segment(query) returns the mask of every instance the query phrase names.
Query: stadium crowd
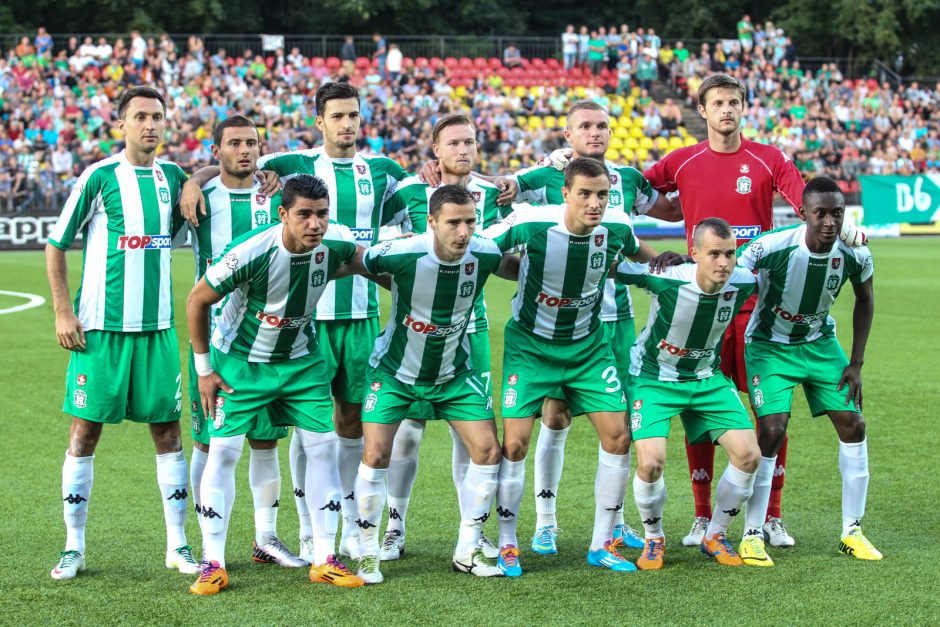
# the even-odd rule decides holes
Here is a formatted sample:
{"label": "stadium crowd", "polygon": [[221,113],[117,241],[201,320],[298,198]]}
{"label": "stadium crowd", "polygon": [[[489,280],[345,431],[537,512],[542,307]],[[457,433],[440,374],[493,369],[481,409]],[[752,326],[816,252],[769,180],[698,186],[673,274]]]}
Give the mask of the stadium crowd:
{"label": "stadium crowd", "polygon": [[[358,56],[349,39],[340,58],[305,57],[298,48],[261,55],[257,50],[209,51],[197,36],[180,45],[166,34],[146,40],[138,31],[114,40],[73,37],[57,43],[42,27],[34,38],[24,37],[0,59],[0,211],[60,207],[79,171],[122,147],[113,120],[113,101],[123,87],[151,83],[169,95],[167,157],[188,170],[210,161],[211,130],[217,121],[239,111],[259,121],[269,153],[317,145],[312,94],[322,83],[348,79],[365,93],[359,149],[388,155],[413,172],[429,153],[432,124],[442,115],[468,106],[478,127],[482,171],[496,174],[532,164],[563,144],[564,112],[576,100],[592,98],[611,112],[614,129],[609,158],[644,169],[673,149],[697,141],[684,129],[681,103],[692,106],[692,95],[708,72],[723,71],[742,79],[750,92],[743,135],[784,148],[805,175],[826,174],[843,182],[847,190],[857,189],[858,175],[940,171],[940,139],[934,105],[940,97],[940,84],[932,89],[913,83],[899,90],[871,80],[845,78],[833,63],[813,73],[800,67],[791,39],[771,24],[752,26],[747,16],[738,23],[739,38],[704,44],[694,53],[680,42],[664,44],[653,29],[568,27],[562,35],[562,60],[523,59],[512,45],[500,59],[410,59],[377,35],[373,56]],[[653,101],[652,86],[661,80],[676,88],[677,100]]]}

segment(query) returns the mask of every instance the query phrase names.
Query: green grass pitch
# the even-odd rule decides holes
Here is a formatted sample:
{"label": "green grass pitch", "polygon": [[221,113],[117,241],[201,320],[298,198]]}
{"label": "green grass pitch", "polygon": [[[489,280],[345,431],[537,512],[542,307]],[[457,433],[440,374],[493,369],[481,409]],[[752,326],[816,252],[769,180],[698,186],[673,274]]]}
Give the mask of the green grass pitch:
{"label": "green grass pitch", "polygon": [[[661,572],[618,574],[588,567],[584,561],[591,530],[597,440],[585,418],[574,421],[559,497],[559,556],[537,557],[526,548],[534,523],[531,460],[519,526],[525,576],[517,580],[478,580],[451,572],[449,561],[459,518],[450,469],[450,439],[443,424],[430,424],[422,450],[419,474],[409,514],[408,553],[401,561],[383,565],[386,584],[353,591],[308,583],[305,571],[258,565],[250,561],[253,522],[246,453],[238,470],[238,493],[228,547],[231,588],[214,598],[195,598],[186,591],[191,578],[163,568],[164,535],[152,446],[145,428],[128,423],[106,429],[98,449],[88,529],[88,571],[72,582],[54,582],[48,575],[65,540],[59,482],[69,423],[61,409],[67,353],[56,346],[51,305],[0,316],[3,448],[0,490],[0,535],[8,566],[0,570],[0,624],[305,624],[309,623],[414,624],[441,623],[486,624],[935,624],[940,622],[940,503],[936,466],[940,368],[933,353],[940,345],[940,239],[874,241],[876,316],[863,371],[871,472],[866,533],[886,556],[882,562],[866,563],[838,554],[841,494],[835,432],[826,419],[810,419],[801,392],[795,404],[783,508],[796,548],[772,551],[774,569],[722,568],[696,551],[679,545],[692,519],[692,502],[680,426],[674,423],[666,472],[669,495],[666,511],[667,565]],[[42,253],[0,254],[0,289],[49,296]],[[502,328],[510,310],[511,284],[494,278],[487,288],[495,383],[501,381]],[[290,487],[286,446],[280,454],[283,478],[279,533],[292,547],[297,548],[297,522]],[[173,267],[181,351],[186,341],[183,306],[193,274],[189,250],[176,254]],[[850,341],[852,296],[848,288],[835,310],[844,346]],[[640,325],[645,321],[648,296],[633,291]],[[186,529],[197,552],[201,544],[196,519],[190,515]],[[73,291],[77,284],[81,256],[69,254]],[[625,506],[628,522],[638,523],[630,489]],[[190,452],[189,419],[183,413],[184,449]],[[0,295],[0,310],[25,301]],[[715,461],[719,473],[727,461],[720,451]],[[682,246],[680,242],[656,242],[658,248]],[[742,522],[736,522],[730,534],[738,540]],[[495,520],[486,529],[495,537]]]}

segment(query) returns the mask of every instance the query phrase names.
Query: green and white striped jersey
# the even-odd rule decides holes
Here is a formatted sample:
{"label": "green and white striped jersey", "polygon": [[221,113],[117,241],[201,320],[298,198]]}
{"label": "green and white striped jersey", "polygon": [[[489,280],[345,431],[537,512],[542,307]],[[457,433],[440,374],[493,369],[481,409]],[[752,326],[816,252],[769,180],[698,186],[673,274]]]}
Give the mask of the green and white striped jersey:
{"label": "green and white striped jersey", "polygon": [[735,268],[726,284],[717,293],[707,294],[699,287],[695,276],[697,264],[687,264],[669,267],[658,274],[650,274],[648,264],[624,261],[617,266],[616,279],[627,284],[640,286],[652,294],[649,318],[631,350],[630,375],[663,381],[690,381],[708,378],[720,372],[719,367],[721,344],[726,329],[745,301],[756,290],[756,279],[752,273],[742,268]]}
{"label": "green and white striped jersey", "polygon": [[474,303],[488,277],[498,269],[503,254],[492,241],[478,237],[472,237],[464,258],[456,262],[442,262],[433,251],[433,233],[389,241],[367,249],[362,262],[371,274],[389,274],[392,278],[392,308],[387,326],[376,340],[370,363],[372,367],[385,370],[404,383],[412,385],[431,385],[440,384],[471,368],[469,342],[466,335]]}
{"label": "green and white striped jersey", "polygon": [[171,250],[174,237],[185,232],[178,208],[179,195],[186,176],[177,164],[157,159],[152,167],[133,166],[123,152],[91,165],[83,172],[68,198],[48,240],[55,247],[66,251],[80,232],[83,236],[83,256],[81,284],[74,301],[75,313],[85,329],[124,332],[141,332],[171,328],[174,324],[171,275]]}
{"label": "green and white striped jersey", "polygon": [[745,341],[759,340],[791,344],[800,344],[834,336],[836,324],[828,312],[844,285],[848,280],[857,285],[865,282],[873,276],[873,258],[867,246],[851,248],[838,238],[829,253],[819,254],[810,252],[805,243],[807,225],[799,224],[768,231],[740,247],[738,253],[738,264],[758,273],[758,301],[745,333]]}
{"label": "green and white striped jersey", "polygon": [[206,183],[202,189],[206,205],[206,215],[200,218],[198,227],[189,224],[194,255],[196,262],[196,282],[203,276],[208,266],[228,246],[237,238],[259,227],[271,224],[279,221],[278,210],[281,196],[279,192],[272,197],[261,193],[261,184],[256,182],[250,189],[229,189],[221,182],[221,177],[217,176]]}
{"label": "green and white striped jersey", "polygon": [[517,292],[513,299],[513,319],[523,329],[541,338],[566,343],[580,339],[597,330],[605,280],[611,263],[621,255],[634,255],[640,249],[627,216],[621,212],[606,212],[602,221],[590,234],[582,236],[570,233],[564,223],[565,205],[536,206],[520,205],[503,222],[483,231],[481,235],[492,238],[503,251],[519,246],[525,252],[520,263]]}
{"label": "green and white striped jersey", "polygon": [[[619,166],[610,161],[606,161],[611,187],[608,201],[607,212],[622,212],[629,217],[631,213],[646,214],[660,195],[643,176],[641,172],[630,166]],[[561,190],[564,184],[564,173],[552,166],[536,166],[519,171],[513,177],[518,183],[519,191],[515,200],[534,204],[562,204],[564,201]],[[601,321],[613,321],[633,319],[634,315],[629,289],[623,284],[610,278],[605,285],[601,314]]]}
{"label": "green and white striped jersey", "polygon": [[[427,229],[427,220],[430,198],[437,188],[431,187],[416,176],[410,176],[403,180],[386,203],[386,209],[394,214],[392,224],[400,224],[402,232],[426,233]],[[477,230],[481,230],[495,224],[512,211],[512,207],[498,205],[497,200],[500,190],[494,185],[484,180],[471,176],[467,187],[476,202]],[[470,323],[469,333],[488,330],[488,322],[483,292],[481,292],[475,304]]]}
{"label": "green and white striped jersey", "polygon": [[274,362],[298,358],[318,351],[316,332],[312,322],[317,304],[338,267],[355,257],[356,243],[349,229],[331,222],[321,244],[309,253],[293,254],[286,249],[283,242],[283,225],[279,222],[248,233],[235,240],[207,270],[204,277],[208,284],[220,294],[229,296],[215,322],[212,344],[216,350],[250,362]]}
{"label": "green and white striped jersey", "polygon": [[[330,219],[348,227],[359,245],[367,247],[377,243],[380,228],[394,217],[384,210],[384,204],[406,173],[396,161],[383,157],[364,157],[358,153],[353,159],[331,159],[322,148],[285,153],[276,153],[261,157],[258,162],[258,168],[275,171],[284,180],[300,174],[312,174],[324,180],[330,191]],[[379,317],[377,285],[360,276],[352,276],[330,283],[317,308],[316,319],[323,320],[359,319]]]}

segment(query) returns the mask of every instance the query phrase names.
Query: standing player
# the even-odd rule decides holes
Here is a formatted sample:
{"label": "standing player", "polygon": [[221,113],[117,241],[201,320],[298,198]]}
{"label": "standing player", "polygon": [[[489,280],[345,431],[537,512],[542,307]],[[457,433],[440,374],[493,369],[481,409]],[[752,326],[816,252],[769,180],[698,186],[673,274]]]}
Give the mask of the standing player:
{"label": "standing player", "polygon": [[427,217],[428,233],[369,248],[362,259],[368,273],[392,275],[393,303],[388,325],[376,341],[363,394],[365,448],[356,483],[362,557],[359,574],[367,583],[380,583],[378,532],[386,496],[385,481],[396,431],[414,402],[425,401],[433,407],[432,416],[447,420],[468,451],[470,462],[458,489],[461,520],[459,535],[452,563],[454,570],[482,577],[502,576],[502,571],[487,559],[480,544],[482,529],[496,495],[500,455],[491,397],[472,360],[467,330],[487,278],[494,273],[511,279],[506,270],[511,265],[493,242],[473,235],[477,220],[476,202],[469,190],[459,185],[444,185],[436,190],[429,201]]}
{"label": "standing player", "polygon": [[[746,516],[746,529],[741,549],[743,556],[748,545],[762,545],[760,528],[765,516],[776,454],[786,434],[794,387],[802,383],[813,416],[828,414],[839,436],[839,467],[842,478],[842,538],[839,551],[863,560],[880,560],[882,556],[862,534],[861,521],[865,511],[869,474],[865,424],[862,414],[861,369],[874,311],[872,255],[867,247],[852,248],[837,239],[845,214],[845,201],[835,181],[821,176],[810,181],[803,190],[801,214],[806,224],[778,229],[762,235],[742,247],[738,264],[756,272],[760,289],[757,304],[746,333],[746,355],[751,401],[760,425],[759,440],[762,457],[752,498]],[[828,312],[847,280],[851,282],[855,295],[851,360],[847,359],[835,336],[835,322]]]}
{"label": "standing player", "polygon": [[[469,192],[474,202],[478,228],[488,228],[512,209],[496,204],[500,191],[496,186],[470,174],[477,161],[477,146],[473,122],[464,114],[450,114],[438,120],[432,132],[432,149],[440,165],[442,184],[462,187]],[[380,554],[381,561],[397,560],[404,553],[407,510],[418,467],[418,453],[425,426],[421,411],[429,411],[428,403],[420,403],[408,413],[410,417],[399,423],[388,469],[388,491],[389,519]],[[415,175],[403,180],[386,205],[387,213],[394,213],[404,232],[425,233],[428,228],[429,202],[436,190]],[[491,393],[490,350],[485,302],[481,291],[474,306],[467,332],[471,362],[475,371],[482,381],[487,395]],[[452,466],[454,483],[460,497],[460,489],[470,463],[470,457],[457,431],[450,428],[453,444]],[[487,558],[496,558],[499,550],[483,536],[481,540]]]}
{"label": "standing player", "polygon": [[503,458],[500,466],[498,502],[500,566],[508,577],[522,575],[515,525],[524,486],[525,461],[534,421],[546,397],[560,388],[566,399],[585,412],[599,434],[600,444],[595,489],[595,523],[587,561],[592,565],[619,571],[636,570],[616,552],[622,541],[611,537],[620,515],[629,474],[629,435],[625,421],[625,395],[614,358],[603,334],[598,332],[603,286],[612,262],[622,254],[634,256],[641,251],[625,214],[605,211],[611,184],[606,167],[596,160],[583,158],[572,161],[565,170],[564,206],[520,207],[503,222],[485,231],[504,251],[519,246],[525,251],[519,271],[519,283],[504,336],[503,393]]}
{"label": "standing player", "polygon": [[[359,588],[364,582],[333,556],[340,497],[336,455],[336,437],[328,417],[330,405],[328,384],[312,318],[318,300],[343,263],[356,265],[357,247],[348,228],[329,224],[328,189],[322,180],[304,174],[286,183],[279,212],[280,222],[248,233],[235,240],[209,268],[188,296],[187,312],[202,410],[213,415],[209,430],[211,444],[202,483],[204,559],[200,575],[189,590],[196,595],[213,595],[229,585],[225,564],[225,543],[235,492],[235,470],[247,432],[293,425],[307,455],[307,506],[313,514],[314,553],[309,574],[310,581]],[[210,356],[209,311],[228,295],[212,334]]]}
{"label": "standing player", "polygon": [[[253,122],[244,116],[234,115],[218,124],[214,130],[213,155],[220,163],[220,174],[204,185],[202,190],[207,211],[200,224],[191,226],[193,249],[196,260],[196,282],[202,277],[208,267],[233,240],[256,228],[270,224],[277,219],[277,208],[280,204],[280,193],[271,196],[261,193],[261,184],[253,179],[260,148],[258,132]],[[256,562],[277,564],[287,567],[300,567],[308,565],[292,553],[277,537],[276,528],[281,482],[276,440],[288,436],[286,427],[271,427],[267,421],[260,421],[265,427],[247,433],[250,450],[249,478],[255,506],[255,538],[252,557]],[[189,369],[189,395],[191,400],[193,451],[190,466],[190,480],[196,512],[201,514],[201,494],[200,485],[207,460],[210,441],[205,415],[199,402],[198,380],[190,346]]]}
{"label": "standing player", "polygon": [[[165,131],[165,104],[162,95],[151,87],[136,87],[123,91],[117,102],[118,126],[127,144],[123,152],[87,167],[68,199],[46,245],[47,271],[54,305],[58,343],[71,352],[67,376],[64,410],[72,416],[69,441],[62,473],[62,490],[67,535],[66,546],[50,575],[55,579],[71,579],[85,568],[85,529],[93,477],[94,453],[104,424],[118,424],[125,418],[148,425],[156,448],[157,473],[167,532],[166,566],[191,575],[199,570],[186,539],[184,527],[187,510],[187,470],[180,438],[181,395],[179,354],[173,315],[170,261],[171,239],[183,226],[176,206],[185,175],[176,164],[154,158]],[[81,286],[76,295],[73,309],[70,301],[65,253],[79,233],[84,239]]]}
{"label": "standing player", "polygon": [[[568,110],[565,136],[571,147],[570,158],[592,158],[606,165],[610,183],[607,211],[622,213],[628,216],[631,212],[646,213],[655,207],[662,211],[669,210],[669,201],[652,188],[639,171],[629,166],[618,166],[605,159],[611,136],[609,118],[605,109],[592,101],[579,101]],[[557,523],[556,514],[557,495],[564,461],[564,449],[573,414],[559,394],[555,393],[542,403],[542,425],[536,442],[534,469],[534,490],[537,516],[535,533],[532,539],[532,550],[541,554],[557,554]],[[635,340],[634,316],[629,290],[624,284],[608,279],[605,285],[600,317],[605,336],[614,355],[619,373],[626,373],[629,369],[629,348]],[[514,176],[519,192],[516,199],[530,203],[556,205],[563,202],[564,173],[550,164],[522,170]],[[632,528],[624,523],[621,510],[613,537],[621,537],[625,545],[634,548],[643,547],[643,541]],[[646,257],[656,257],[656,252],[644,242],[640,245]]]}
{"label": "standing player", "polygon": [[754,274],[735,266],[735,238],[728,223],[718,218],[705,218],[695,227],[691,252],[695,263],[671,267],[658,274],[652,274],[646,265],[622,263],[616,269],[617,280],[645,288],[653,294],[649,318],[632,349],[629,386],[630,425],[637,452],[637,470],[634,480],[634,496],[645,530],[646,546],[636,564],[643,570],[662,569],[665,545],[662,521],[667,492],[663,476],[671,417],[679,415],[690,443],[706,440],[722,444],[730,460],[719,482],[716,494],[717,511],[710,521],[701,545],[702,552],[715,558],[722,565],[743,565],[743,561],[726,539],[727,528],[751,494],[760,455],[752,424],[732,382],[716,368],[723,335],[735,313],[756,289]]}

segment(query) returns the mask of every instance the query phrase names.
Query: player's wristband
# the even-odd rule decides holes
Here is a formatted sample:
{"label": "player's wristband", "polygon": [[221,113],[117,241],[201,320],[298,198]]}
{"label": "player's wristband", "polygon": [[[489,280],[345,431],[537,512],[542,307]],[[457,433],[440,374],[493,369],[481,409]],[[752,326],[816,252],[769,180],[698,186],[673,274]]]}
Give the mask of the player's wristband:
{"label": "player's wristband", "polygon": [[195,370],[199,376],[210,376],[214,371],[211,364],[210,357],[210,353],[194,353],[194,358]]}

